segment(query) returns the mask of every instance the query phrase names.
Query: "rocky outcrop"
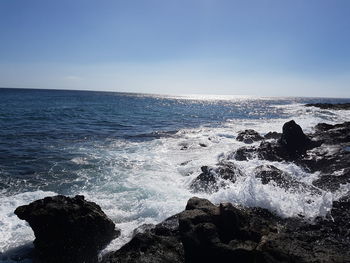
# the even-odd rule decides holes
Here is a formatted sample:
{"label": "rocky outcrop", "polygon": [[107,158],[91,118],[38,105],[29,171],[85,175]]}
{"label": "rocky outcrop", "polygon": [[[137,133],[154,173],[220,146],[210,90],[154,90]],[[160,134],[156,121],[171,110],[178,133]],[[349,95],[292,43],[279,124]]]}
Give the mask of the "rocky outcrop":
{"label": "rocky outcrop", "polygon": [[294,120],[290,120],[292,121],[287,122],[283,125],[281,138],[279,142],[287,151],[290,155],[298,155],[305,152],[306,150],[310,145],[311,140],[305,135],[301,127],[297,124],[296,124]]}
{"label": "rocky outcrop", "polygon": [[287,262],[350,262],[349,240],[350,234],[348,230],[350,220],[349,211],[350,205],[349,198],[344,198],[334,203],[334,208],[329,217],[333,219],[318,218],[314,223],[309,223],[300,219],[283,219],[276,216],[267,210],[260,208],[245,208],[226,203],[216,206],[207,200],[193,197],[188,202],[185,210],[151,229],[134,236],[132,240],[118,251],[107,256],[103,261],[107,263],[126,262],[188,262],[192,263],[207,262],[255,262],[264,263]]}
{"label": "rocky outcrop", "polygon": [[97,255],[98,251],[105,247],[113,238],[119,235],[119,231],[115,229],[114,223],[108,218],[97,204],[85,200],[83,196],[78,195],[72,198],[60,195],[52,197],[48,197],[17,208],[14,213],[21,219],[27,221],[34,232],[36,238],[34,244],[39,260],[46,263],[63,263],[97,262]]}
{"label": "rocky outcrop", "polygon": [[256,178],[261,179],[262,184],[266,184],[271,183],[290,192],[299,192],[302,194],[307,191],[317,195],[321,194],[321,191],[317,188],[299,181],[294,178],[289,174],[271,165],[263,165],[256,167],[254,173]]}
{"label": "rocky outcrop", "polygon": [[237,176],[241,176],[242,172],[231,162],[221,162],[215,167],[202,166],[201,169],[202,173],[198,176],[191,182],[190,187],[194,192],[203,192],[212,193],[217,191],[221,188],[225,187],[228,182],[235,183]]}
{"label": "rocky outcrop", "polygon": [[341,103],[337,104],[325,103],[316,103],[314,104],[307,104],[304,106],[308,107],[312,107],[310,106],[317,107],[323,109],[340,110],[349,110],[350,108],[350,103]]}
{"label": "rocky outcrop", "polygon": [[264,138],[268,140],[269,139],[280,139],[280,138],[282,134],[277,132],[268,132],[268,133],[264,135]]}
{"label": "rocky outcrop", "polygon": [[117,251],[109,254],[104,257],[103,263],[177,263],[184,262],[184,251],[179,232],[179,220],[178,222],[179,215],[176,215],[169,218],[157,225],[143,225],[134,231],[134,235],[130,242]]}
{"label": "rocky outcrop", "polygon": [[254,130],[250,129],[246,129],[248,130],[241,131],[239,132],[237,137],[236,138],[237,141],[241,141],[247,144],[250,144],[256,141],[259,141],[263,139],[263,138],[259,133]]}
{"label": "rocky outcrop", "polygon": [[309,172],[319,172],[321,176],[312,183],[316,186],[323,189],[333,191],[339,188],[341,184],[350,183],[350,122],[334,125],[322,123],[315,126],[314,133],[305,135],[300,126],[293,121],[284,123],[282,137],[278,140],[266,141],[262,141],[259,146],[255,146],[241,147],[234,153],[229,156],[238,161],[246,161],[255,158],[271,161],[282,161],[293,162]]}

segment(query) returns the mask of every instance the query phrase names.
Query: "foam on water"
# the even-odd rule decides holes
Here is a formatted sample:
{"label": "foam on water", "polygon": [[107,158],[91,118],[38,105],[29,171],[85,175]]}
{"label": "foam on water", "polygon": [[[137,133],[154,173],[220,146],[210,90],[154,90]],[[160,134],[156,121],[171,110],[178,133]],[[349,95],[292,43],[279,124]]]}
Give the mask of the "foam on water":
{"label": "foam on water", "polygon": [[0,227],[1,231],[0,240],[0,255],[10,249],[19,246],[21,246],[33,241],[34,235],[31,229],[26,222],[18,219],[18,217],[14,214],[14,210],[19,206],[24,205],[36,200],[48,196],[57,195],[53,192],[36,191],[34,192],[27,192],[18,194],[11,196],[0,196],[1,200],[0,207]]}
{"label": "foam on water", "polygon": [[[312,127],[320,122],[336,123],[350,120],[348,115],[340,111],[326,111],[294,104],[289,106],[275,106],[287,112],[286,118],[266,119],[232,119],[215,128],[203,126],[195,129],[181,129],[175,135],[140,142],[117,139],[111,139],[103,145],[72,145],[70,150],[82,157],[74,157],[71,162],[82,166],[76,179],[79,183],[70,194],[84,194],[86,198],[99,204],[106,213],[122,231],[120,237],[113,241],[104,252],[117,249],[129,240],[134,229],[142,224],[157,223],[174,214],[183,210],[188,199],[194,195],[206,198],[215,203],[232,202],[247,206],[260,206],[275,212],[283,217],[301,216],[311,220],[317,216],[323,216],[331,209],[332,201],[340,197],[349,187],[343,189],[334,194],[321,190],[317,193],[304,186],[294,191],[283,189],[271,183],[263,185],[260,180],[254,177],[253,169],[263,164],[271,164],[288,173],[308,186],[319,174],[309,174],[294,164],[285,162],[271,162],[255,159],[248,161],[234,162],[246,175],[238,178],[237,182],[226,187],[211,195],[203,193],[192,193],[189,188],[191,181],[200,174],[200,167],[204,165],[214,166],[222,157],[246,144],[235,140],[238,131],[250,128],[264,134],[270,131],[281,131],[282,124],[292,117],[307,132],[311,131]],[[0,213],[0,225],[2,234],[0,238],[0,251],[3,252],[33,240],[33,233],[27,225],[13,214],[16,207],[56,193],[52,192],[35,191],[8,196],[1,196]],[[98,164],[98,171],[90,169],[90,164]]]}

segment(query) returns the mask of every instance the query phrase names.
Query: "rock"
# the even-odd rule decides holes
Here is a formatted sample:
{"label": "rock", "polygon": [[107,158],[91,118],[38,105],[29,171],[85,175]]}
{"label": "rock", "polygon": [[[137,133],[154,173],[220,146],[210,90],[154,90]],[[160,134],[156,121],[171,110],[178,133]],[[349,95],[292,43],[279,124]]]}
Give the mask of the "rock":
{"label": "rock", "polygon": [[[278,141],[262,141],[258,147],[242,147],[237,150],[234,156],[235,160],[244,161],[257,157],[260,159],[263,159],[271,161],[294,161],[299,159],[305,155],[306,151],[314,148],[319,146],[322,143],[318,141],[312,141],[309,137],[305,135],[300,126],[292,120],[283,125],[283,133]],[[277,138],[278,133],[276,133]]]}
{"label": "rock", "polygon": [[237,141],[241,141],[247,144],[250,144],[254,142],[255,141],[259,141],[263,139],[263,138],[259,133],[254,130],[250,129],[247,129],[247,130],[239,132],[237,137],[236,139]]}
{"label": "rock", "polygon": [[105,263],[180,263],[184,263],[184,251],[182,243],[180,239],[178,227],[178,214],[167,219],[161,223],[153,227],[147,226],[143,231],[137,232],[130,242],[125,245],[120,249],[105,256],[102,262]]}
{"label": "rock", "polygon": [[39,258],[46,263],[64,262],[68,263],[91,262],[97,262],[97,255],[98,251],[105,247],[112,239],[119,235],[119,231],[115,229],[114,223],[108,218],[97,204],[85,200],[83,196],[78,195],[73,198],[59,195],[52,197],[48,197],[33,202],[28,205],[20,206],[15,210],[15,214],[21,219],[27,221],[33,230],[36,238],[34,244],[36,250]]}
{"label": "rock", "polygon": [[269,132],[263,136],[265,137],[263,138],[268,139],[280,139],[282,134],[277,132]]}
{"label": "rock", "polygon": [[349,143],[350,141],[350,122],[343,122],[345,123],[332,125],[324,123],[321,123],[315,126],[315,128],[316,132],[312,135],[315,139],[325,144],[331,145],[333,144],[334,145],[344,143]]}
{"label": "rock", "polygon": [[317,107],[323,109],[340,110],[349,110],[350,108],[350,103],[340,103],[336,104],[326,103],[316,103],[314,104],[307,104],[304,106],[308,107],[312,107],[310,106]]}
{"label": "rock", "polygon": [[261,179],[262,184],[267,184],[272,181],[273,181],[279,186],[286,189],[290,188],[292,179],[291,176],[279,169],[274,166],[270,165],[262,165],[255,168],[255,172],[254,172],[256,177]]}
{"label": "rock", "polygon": [[282,127],[283,132],[280,140],[280,144],[284,146],[286,148],[290,155],[301,154],[299,153],[304,153],[308,147],[310,143],[310,139],[306,136],[301,128],[298,124],[296,124],[294,120],[291,120],[283,125],[283,129]]}
{"label": "rock", "polygon": [[112,263],[121,262],[130,263],[173,262],[177,263],[184,262],[198,263],[203,262],[245,262],[249,263],[306,262],[350,262],[350,253],[349,249],[350,243],[350,199],[349,195],[333,203],[333,209],[328,218],[318,218],[312,223],[304,221],[299,218],[282,219],[263,208],[245,208],[227,203],[223,203],[217,206],[205,199],[194,197],[187,202],[186,210],[168,219],[154,227],[148,228],[144,231],[135,235],[130,242],[117,251],[105,257],[103,263]]}
{"label": "rock", "polygon": [[257,148],[255,147],[241,147],[235,151],[237,152],[233,152],[235,153],[229,155],[229,159],[233,159],[232,158],[239,161],[246,161],[255,157],[256,155],[257,157]]}
{"label": "rock", "polygon": [[242,173],[233,163],[229,162],[223,162],[219,163],[217,167],[213,167],[203,166],[201,167],[202,173],[191,182],[190,187],[194,192],[203,192],[212,193],[217,191],[221,188],[226,186],[228,182],[235,183],[237,176],[242,176]]}
{"label": "rock", "polygon": [[300,182],[294,178],[289,174],[271,165],[262,165],[257,167],[256,167],[254,172],[256,177],[261,179],[262,184],[267,184],[272,182],[279,187],[284,189],[290,192],[299,192],[302,194],[306,192],[310,192],[319,195],[323,193],[317,188],[311,185],[306,184],[302,182]]}

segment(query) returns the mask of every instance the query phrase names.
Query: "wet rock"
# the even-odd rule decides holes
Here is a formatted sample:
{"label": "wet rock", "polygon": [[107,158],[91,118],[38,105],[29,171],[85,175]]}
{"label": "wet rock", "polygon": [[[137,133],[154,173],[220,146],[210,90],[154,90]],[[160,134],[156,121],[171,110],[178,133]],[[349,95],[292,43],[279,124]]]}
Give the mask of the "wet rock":
{"label": "wet rock", "polygon": [[255,147],[242,147],[238,149],[237,148],[236,152],[235,152],[228,157],[230,159],[234,159],[240,161],[246,161],[255,157],[256,155],[257,157],[257,148]]}
{"label": "wet rock", "polygon": [[296,154],[305,152],[309,145],[311,141],[304,133],[300,126],[296,124],[294,120],[291,120],[283,125],[282,132],[283,130],[282,135],[280,140],[280,144],[286,148],[289,154],[293,155]]}
{"label": "wet rock", "polygon": [[248,130],[241,131],[239,132],[237,137],[236,139],[237,141],[241,141],[247,144],[250,144],[256,141],[259,141],[263,139],[263,138],[259,133],[254,130],[250,129],[246,129]]}
{"label": "wet rock", "polygon": [[117,251],[107,256],[103,262],[113,263],[118,262],[189,262],[193,263],[212,262],[245,262],[249,263],[304,262],[350,262],[349,240],[350,216],[350,198],[347,196],[333,203],[333,209],[328,218],[319,218],[312,223],[297,218],[283,219],[262,208],[245,208],[227,203],[223,203],[217,206],[205,199],[194,197],[189,200],[184,211],[166,220],[162,223],[141,233],[136,234],[130,242]]}
{"label": "wet rock", "polygon": [[321,124],[316,125],[315,130],[316,130],[314,134],[312,135],[314,139],[319,141],[325,144],[332,145],[334,145],[344,143],[349,143],[350,141],[350,122],[343,122],[345,123],[332,125],[324,123],[319,123]]}
{"label": "wet rock", "polygon": [[323,109],[340,110],[349,110],[350,108],[350,103],[341,103],[337,104],[325,103],[316,103],[314,104],[307,104],[304,106],[308,107],[312,107],[310,106],[317,107]]}
{"label": "wet rock", "polygon": [[284,189],[290,192],[300,192],[302,195],[306,191],[316,194],[320,195],[321,191],[317,188],[311,185],[309,185],[299,181],[291,176],[291,175],[271,165],[261,165],[254,169],[255,177],[261,179],[262,184],[267,184],[272,182],[279,187]]}
{"label": "wet rock", "polygon": [[282,134],[277,132],[269,132],[263,136],[265,137],[263,138],[268,139],[280,139]]}
{"label": "wet rock", "polygon": [[184,252],[183,245],[180,238],[178,227],[178,214],[167,219],[161,223],[153,227],[147,226],[143,231],[137,232],[130,242],[125,245],[120,249],[105,256],[102,262],[105,263],[180,263],[184,262]]}
{"label": "wet rock", "polygon": [[254,172],[256,177],[261,179],[262,184],[267,184],[272,181],[273,181],[279,186],[285,188],[290,188],[292,180],[291,176],[279,169],[274,166],[270,165],[261,165],[256,168]]}
{"label": "wet rock", "polygon": [[97,204],[85,200],[83,196],[78,195],[73,198],[59,195],[52,197],[48,197],[17,208],[14,213],[21,219],[27,221],[33,230],[36,238],[34,244],[38,257],[45,263],[65,262],[69,263],[90,262],[97,262],[97,255],[98,251],[105,247],[111,240],[119,235],[119,230],[116,230],[113,222],[108,218]]}
{"label": "wet rock", "polygon": [[194,192],[203,192],[212,193],[217,191],[221,188],[226,186],[227,182],[232,182],[233,184],[236,180],[237,176],[242,176],[242,172],[236,166],[236,165],[230,162],[223,162],[219,163],[217,167],[213,167],[203,166],[201,167],[202,173],[191,182],[190,187]]}

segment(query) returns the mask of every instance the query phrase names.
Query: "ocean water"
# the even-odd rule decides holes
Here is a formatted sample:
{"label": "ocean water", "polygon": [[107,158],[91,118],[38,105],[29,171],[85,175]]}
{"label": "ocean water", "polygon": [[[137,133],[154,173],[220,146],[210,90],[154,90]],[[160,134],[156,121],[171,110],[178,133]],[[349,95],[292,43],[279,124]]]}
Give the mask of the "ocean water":
{"label": "ocean water", "polygon": [[322,110],[314,107],[303,107],[304,103],[323,102],[350,102],[350,99],[302,98],[264,98],[245,96],[174,96],[78,91],[33,90],[21,89],[0,89],[0,262],[11,262],[12,252],[18,248],[30,244],[34,238],[33,232],[25,222],[18,219],[13,213],[16,207],[46,196],[61,194],[69,195],[84,194],[86,199],[97,202],[122,231],[121,237],[113,241],[102,253],[117,249],[130,239],[133,229],[144,223],[157,223],[184,209],[187,200],[193,196],[205,197],[215,203],[227,201],[248,206],[260,206],[275,212],[284,218],[301,215],[310,219],[325,215],[334,199],[339,198],[348,186],[335,193],[322,191],[318,195],[306,188],[295,191],[289,191],[272,184],[263,185],[253,174],[254,168],[262,164],[272,164],[309,185],[319,175],[307,173],[292,163],[273,163],[256,159],[234,163],[246,174],[236,182],[213,194],[192,193],[188,185],[200,172],[200,166],[214,164],[244,144],[235,140],[238,132],[244,129],[254,129],[262,134],[272,131],[281,131],[284,122],[293,119],[307,132],[311,132],[314,125],[320,122],[335,123],[350,121],[349,112],[343,111]]}

